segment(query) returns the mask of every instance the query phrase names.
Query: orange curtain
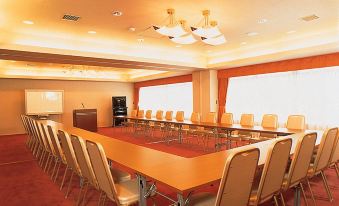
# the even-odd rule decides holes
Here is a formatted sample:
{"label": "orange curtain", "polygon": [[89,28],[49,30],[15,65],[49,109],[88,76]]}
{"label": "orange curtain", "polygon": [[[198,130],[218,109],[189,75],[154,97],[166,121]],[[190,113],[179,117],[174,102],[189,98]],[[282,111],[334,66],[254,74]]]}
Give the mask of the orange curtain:
{"label": "orange curtain", "polygon": [[221,78],[223,79],[218,79],[218,101],[219,105],[218,110],[218,121],[220,122],[222,114],[225,112],[226,100],[228,85],[228,78]]}
{"label": "orange curtain", "polygon": [[185,75],[173,77],[164,78],[160,79],[151,80],[140,82],[138,82],[134,83],[134,109],[138,109],[139,97],[140,88],[142,87],[153,86],[169,84],[180,83],[188,82],[192,82],[192,74],[188,74],[190,75]]}

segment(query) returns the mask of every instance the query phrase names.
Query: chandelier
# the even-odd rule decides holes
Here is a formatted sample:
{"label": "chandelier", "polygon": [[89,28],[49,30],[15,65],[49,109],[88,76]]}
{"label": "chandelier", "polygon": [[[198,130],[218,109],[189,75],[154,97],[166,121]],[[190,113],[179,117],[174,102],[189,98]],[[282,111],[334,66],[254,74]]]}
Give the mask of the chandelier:
{"label": "chandelier", "polygon": [[194,35],[198,37],[203,42],[210,45],[218,45],[225,44],[226,40],[223,34],[222,34],[217,26],[217,21],[209,21],[210,12],[211,11],[207,10],[202,11],[204,19],[196,27],[190,26],[191,34],[186,27],[186,23],[184,20],[176,21],[174,16],[175,10],[173,9],[167,9],[167,14],[169,15],[167,19],[169,21],[166,25],[162,26],[153,26],[153,29],[160,34],[166,36],[173,42],[179,44],[194,44],[197,40]]}

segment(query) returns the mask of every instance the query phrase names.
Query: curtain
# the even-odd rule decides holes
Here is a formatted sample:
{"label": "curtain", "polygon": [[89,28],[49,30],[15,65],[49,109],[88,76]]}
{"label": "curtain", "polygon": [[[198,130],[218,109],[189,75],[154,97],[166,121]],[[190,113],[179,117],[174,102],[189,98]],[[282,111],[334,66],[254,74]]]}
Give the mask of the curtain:
{"label": "curtain", "polygon": [[171,84],[155,86],[141,87],[139,93],[139,109],[147,110],[151,108],[154,117],[157,110],[163,110],[164,112],[169,110],[173,111],[174,116],[176,111],[184,111],[185,118],[189,118],[192,112],[193,108],[193,93],[192,82],[183,83]]}
{"label": "curtain", "polygon": [[234,118],[239,120],[242,113],[254,113],[257,124],[261,122],[262,115],[272,113],[277,114],[281,125],[286,122],[288,115],[295,114],[300,114],[305,115],[308,126],[311,129],[323,128],[329,126],[338,126],[339,122],[338,118],[339,116],[339,66],[326,68],[305,70],[257,75],[230,78],[227,92],[226,111],[234,113]]}
{"label": "curtain", "polygon": [[222,114],[225,112],[227,90],[228,88],[228,78],[221,78],[223,79],[218,79],[218,101],[219,105],[218,110],[218,122],[220,122]]}

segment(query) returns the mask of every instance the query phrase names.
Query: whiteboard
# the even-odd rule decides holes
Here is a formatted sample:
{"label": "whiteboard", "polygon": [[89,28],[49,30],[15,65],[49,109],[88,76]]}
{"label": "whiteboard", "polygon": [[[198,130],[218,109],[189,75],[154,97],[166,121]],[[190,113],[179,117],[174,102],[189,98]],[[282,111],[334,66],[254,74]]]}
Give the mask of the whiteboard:
{"label": "whiteboard", "polygon": [[63,101],[64,91],[62,90],[25,90],[25,106],[26,114],[29,115],[40,115],[55,114],[59,114],[63,113]]}

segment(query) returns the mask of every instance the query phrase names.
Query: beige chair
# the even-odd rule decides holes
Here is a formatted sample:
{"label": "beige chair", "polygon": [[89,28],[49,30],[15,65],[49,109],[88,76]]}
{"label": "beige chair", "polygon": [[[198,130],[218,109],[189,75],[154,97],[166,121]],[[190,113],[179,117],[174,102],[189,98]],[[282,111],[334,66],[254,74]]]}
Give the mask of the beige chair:
{"label": "beige chair", "polygon": [[[145,125],[145,121],[141,120],[137,120],[135,124],[134,134],[143,133],[145,128],[144,125]],[[145,114],[144,110],[138,110],[137,117],[138,118],[142,119],[145,118]]]}
{"label": "beige chair", "polygon": [[[133,130],[134,132],[135,120],[129,119],[128,119],[126,121],[122,122],[122,124],[126,129],[127,132],[130,127],[132,132]],[[137,110],[135,109],[136,110],[132,110],[130,116],[130,117],[135,118],[137,117]]]}
{"label": "beige chair", "polygon": [[152,117],[152,110],[146,110],[145,118],[147,119],[151,119]]}
{"label": "beige chair", "polygon": [[[239,144],[237,143],[243,141],[248,141],[250,144],[250,140],[252,137],[252,132],[240,130],[239,131],[235,131],[235,133],[231,135],[229,139],[233,141],[236,141],[237,146]],[[246,128],[250,128],[254,126],[254,115],[252,114],[243,114],[241,115],[240,124],[241,126]]]}
{"label": "beige chair", "polygon": [[[42,123],[36,121],[37,131],[38,129],[38,134],[41,140],[42,144],[43,153],[41,158],[40,160],[40,164],[43,169],[44,167],[44,171],[46,171],[47,166],[52,156],[51,148],[45,131]],[[45,165],[43,165],[44,163],[45,160]]]}
{"label": "beige chair", "polygon": [[80,177],[82,177],[82,174],[77,160],[75,156],[75,154],[69,135],[66,131],[60,130],[58,130],[58,136],[60,139],[61,147],[64,153],[66,162],[67,163],[64,174],[62,182],[60,188],[60,190],[62,190],[65,180],[67,172],[69,169],[71,171],[71,175],[68,184],[68,186],[65,197],[67,198],[69,194],[71,186],[72,181],[74,174],[76,174]]}
{"label": "beige chair", "polygon": [[193,195],[191,201],[192,205],[197,206],[222,206],[226,205],[235,206],[247,206],[249,202],[252,186],[253,181],[257,167],[259,156],[259,151],[257,148],[253,148],[232,153],[227,158],[225,166],[217,195],[208,194],[204,193],[195,195]]}
{"label": "beige chair", "polygon": [[[176,113],[175,120],[178,122],[183,122],[184,120],[184,111],[177,111]],[[172,135],[171,133],[172,137],[174,133],[175,135],[175,132],[179,133],[179,129],[181,128],[181,130],[183,125],[176,124],[172,124],[171,127],[171,131]],[[178,136],[180,135],[178,134],[177,134]],[[182,133],[182,130],[181,131]]]}
{"label": "beige chair", "polygon": [[184,111],[177,111],[176,114],[175,120],[181,122],[179,121],[184,121]]}
{"label": "beige chair", "polygon": [[118,205],[129,205],[137,203],[139,198],[139,194],[138,185],[136,180],[132,180],[126,181],[119,183],[114,183],[114,182],[107,160],[105,153],[101,144],[86,140],[86,145],[90,161],[93,168],[94,173],[97,179],[100,190],[105,193],[104,199],[98,202],[105,206],[105,197],[107,196],[110,200],[114,202]]}
{"label": "beige chair", "polygon": [[[315,146],[315,144],[317,137],[317,133],[310,133],[304,135],[297,139],[297,141],[292,159],[288,172],[285,176],[282,187],[283,191],[286,191],[290,188],[295,188],[296,197],[299,197],[299,193],[301,189],[306,205],[307,205],[307,199],[304,190],[302,182],[306,180],[309,167],[312,157]],[[284,201],[283,197],[282,199],[283,203]]]}
{"label": "beige chair", "polygon": [[306,128],[305,117],[302,115],[292,115],[288,116],[288,119],[286,124],[286,128],[290,130],[305,130]]}
{"label": "beige chair", "polygon": [[[223,145],[228,145],[227,148],[227,149],[231,148],[231,143],[229,139],[228,139],[230,136],[230,130],[228,130],[220,129],[218,132],[218,136],[217,141],[215,147],[216,145],[216,150],[220,150],[221,149]],[[223,113],[220,120],[220,124],[225,125],[233,125],[234,121],[233,118],[233,114],[231,113]]]}
{"label": "beige chair", "polygon": [[[197,130],[194,132],[197,133],[198,141],[199,144],[199,138],[201,138],[204,150],[207,150],[209,145],[209,140],[210,142],[211,137],[215,137],[215,136],[214,129],[217,129],[213,127],[208,127],[204,126],[206,127],[197,127]],[[215,112],[209,112],[206,116],[205,121],[204,123],[213,125],[213,124],[217,123],[217,117]],[[217,140],[216,137],[215,139],[215,144]]]}
{"label": "beige chair", "polygon": [[[262,121],[261,126],[265,129],[272,130],[276,130],[278,127],[278,116],[274,114],[265,114],[262,119]],[[256,142],[264,141],[267,140],[272,139],[277,137],[277,134],[261,132],[258,137],[253,137],[250,139],[251,143]]]}
{"label": "beige chair", "polygon": [[331,153],[331,157],[329,163],[329,167],[334,167],[336,171],[338,179],[339,177],[339,169],[338,165],[339,159],[339,131],[337,137],[337,138],[335,142],[335,144]]}
{"label": "beige chair", "polygon": [[[150,125],[151,131],[151,137],[154,137],[154,134],[157,130],[158,131],[162,133],[161,126],[162,124],[158,122],[150,122],[149,127]],[[157,110],[156,113],[156,117],[155,115],[156,120],[163,120],[164,116],[163,118],[163,110]]]}
{"label": "beige chair", "polygon": [[[85,199],[88,187],[89,184],[93,186],[95,189],[99,190],[99,188],[98,183],[96,178],[86,149],[86,145],[83,139],[82,138],[75,135],[71,135],[71,141],[75,154],[75,156],[79,165],[81,172],[81,177],[83,180],[83,184],[81,184],[81,187],[79,192],[78,201],[79,204],[81,199]],[[120,182],[127,181],[131,179],[131,175],[127,173],[120,170],[111,168],[111,172],[113,177],[114,182]],[[85,188],[84,193],[82,197],[82,190]]]}
{"label": "beige chair", "polygon": [[232,125],[234,122],[233,118],[233,114],[231,113],[223,113],[220,121],[221,124]]}
{"label": "beige chair", "polygon": [[[187,137],[185,138],[184,139],[186,143],[190,144],[192,139],[194,138],[192,138],[188,136],[194,135],[196,130],[197,130],[197,127],[196,126],[184,125],[183,124],[182,129],[183,131]],[[196,112],[192,112],[190,117],[190,121],[193,123],[201,122],[200,121],[200,114]]]}
{"label": "beige chair", "polygon": [[[52,141],[53,136],[52,138],[48,130],[48,126],[44,124],[41,124],[41,128],[43,131],[43,133],[48,144],[49,148],[49,154],[44,171],[46,171],[48,173],[53,160],[56,161],[59,157],[59,153],[58,148],[56,148]],[[52,176],[53,178],[53,174],[52,172]]]}
{"label": "beige chair", "polygon": [[312,161],[308,172],[307,182],[311,193],[312,199],[314,203],[314,205],[316,205],[314,197],[309,180],[315,176],[319,174],[321,174],[322,179],[327,193],[330,201],[332,203],[333,199],[324,170],[327,169],[329,162],[330,162],[331,154],[335,145],[335,143],[338,133],[338,128],[332,128],[326,130],[323,135],[319,146],[317,150],[316,156],[313,162]]}
{"label": "beige chair", "polygon": [[279,194],[281,197],[281,188],[285,173],[290,154],[292,142],[291,138],[284,138],[273,142],[268,151],[264,167],[261,176],[259,184],[254,186],[250,199],[249,205],[253,205],[256,206],[271,199],[273,196],[276,206],[279,206],[277,198]]}

